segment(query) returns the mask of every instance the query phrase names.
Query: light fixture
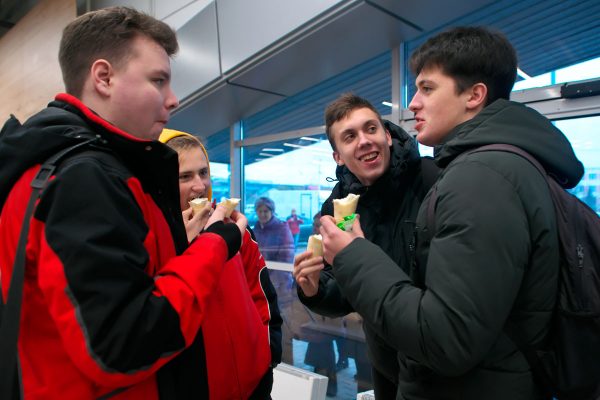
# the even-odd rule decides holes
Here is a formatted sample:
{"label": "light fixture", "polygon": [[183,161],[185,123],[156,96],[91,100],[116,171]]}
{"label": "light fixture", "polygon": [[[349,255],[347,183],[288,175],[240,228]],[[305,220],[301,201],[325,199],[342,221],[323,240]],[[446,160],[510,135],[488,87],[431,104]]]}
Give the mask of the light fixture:
{"label": "light fixture", "polygon": [[318,142],[322,141],[321,140],[317,138],[307,137],[302,137],[299,139],[304,140]]}
{"label": "light fixture", "polygon": [[389,107],[393,107],[393,104],[390,102],[386,101],[382,101],[382,105],[388,106]]}
{"label": "light fixture", "polygon": [[517,72],[518,76],[519,76],[524,79],[531,79],[531,76],[530,76],[523,71],[519,68],[517,68]]}
{"label": "light fixture", "polygon": [[259,155],[261,156],[268,157],[272,157],[275,155],[273,154],[268,153],[260,152]]}
{"label": "light fixture", "polygon": [[306,146],[295,144],[289,143],[285,142],[287,143],[283,143],[283,146],[295,148],[304,148],[308,146]]}
{"label": "light fixture", "polygon": [[274,148],[264,148],[260,151],[277,152],[284,152],[284,149]]}

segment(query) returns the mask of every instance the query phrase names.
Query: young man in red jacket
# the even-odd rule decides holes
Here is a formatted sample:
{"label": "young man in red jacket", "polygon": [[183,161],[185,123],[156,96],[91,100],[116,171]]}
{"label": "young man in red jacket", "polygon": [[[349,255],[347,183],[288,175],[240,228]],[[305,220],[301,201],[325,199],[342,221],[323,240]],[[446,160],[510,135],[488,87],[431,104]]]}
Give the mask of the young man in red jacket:
{"label": "young man in red jacket", "polygon": [[[252,231],[248,228],[244,234],[242,245],[238,254],[228,261],[216,290],[219,301],[212,301],[207,308],[203,329],[209,375],[209,389],[210,399],[236,399],[247,398],[259,400],[269,399],[273,381],[272,368],[281,361],[281,332],[282,321],[277,302],[277,295],[271,282],[264,258],[260,252]],[[212,187],[208,154],[200,140],[188,133],[165,128],[158,139],[178,152],[180,204],[188,238],[191,243],[202,233],[211,208]],[[203,197],[208,200],[203,208],[190,207],[190,201]]]}
{"label": "young man in red jacket", "polygon": [[24,399],[86,399],[110,397],[116,399],[207,398],[209,375],[203,338],[206,312],[228,260],[238,252],[248,220],[235,210],[230,219],[235,223],[223,223],[225,210],[218,206],[207,223],[208,228],[189,247],[178,203],[178,154],[156,140],[178,102],[170,86],[170,58],[179,48],[174,31],[162,22],[127,7],[113,7],[84,14],[69,24],[62,34],[59,57],[67,93],[58,95],[46,108],[21,125],[13,118],[6,123],[0,139],[0,261],[3,299],[7,297],[19,234],[31,190],[30,185],[42,162],[59,151],[90,138],[95,142],[62,162],[42,194],[31,219],[26,251],[26,269],[18,346],[19,379]]}

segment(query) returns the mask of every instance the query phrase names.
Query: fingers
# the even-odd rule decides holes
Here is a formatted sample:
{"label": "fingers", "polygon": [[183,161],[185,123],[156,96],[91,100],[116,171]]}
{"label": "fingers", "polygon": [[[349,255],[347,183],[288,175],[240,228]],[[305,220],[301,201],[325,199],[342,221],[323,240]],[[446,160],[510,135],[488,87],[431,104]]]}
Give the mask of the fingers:
{"label": "fingers", "polygon": [[317,265],[309,266],[305,266],[304,268],[297,270],[299,271],[294,271],[294,276],[296,279],[313,277],[314,274],[318,272],[319,274],[317,275],[320,275],[320,271],[324,268],[324,265],[322,261]]}
{"label": "fingers", "polygon": [[236,210],[234,210],[231,215],[230,217],[232,221],[236,223],[241,232],[243,238],[248,224],[248,221],[245,215],[240,212]]}
{"label": "fingers", "polygon": [[360,224],[360,215],[357,214],[356,217],[355,221],[353,223],[352,228],[352,232],[354,237],[359,237],[363,238],[365,237]]}
{"label": "fingers", "polygon": [[195,213],[192,218],[191,221],[193,221],[199,229],[199,231],[203,230],[211,214],[212,210],[212,209],[208,203],[206,206],[202,208],[199,212]]}
{"label": "fingers", "polygon": [[203,208],[196,213],[192,214],[191,208],[182,212],[184,224],[186,231],[187,236],[190,243],[204,228],[210,215],[211,209],[209,206]]}
{"label": "fingers", "polygon": [[218,221],[224,221],[227,210],[226,207],[225,207],[221,205],[217,205],[217,206],[212,213],[212,214],[209,218],[206,225],[207,227]]}
{"label": "fingers", "polygon": [[302,262],[312,257],[312,251],[308,250],[297,255],[294,260],[294,268]]}
{"label": "fingers", "polygon": [[293,275],[295,278],[299,277],[303,277],[312,274],[321,270],[324,268],[324,265],[322,257],[312,257],[312,251],[307,251],[300,254],[295,258],[294,263]]}
{"label": "fingers", "polygon": [[336,226],[335,219],[331,216],[326,215],[328,216],[325,216],[321,217],[320,222],[321,222],[320,233],[323,235],[330,235],[340,229]]}

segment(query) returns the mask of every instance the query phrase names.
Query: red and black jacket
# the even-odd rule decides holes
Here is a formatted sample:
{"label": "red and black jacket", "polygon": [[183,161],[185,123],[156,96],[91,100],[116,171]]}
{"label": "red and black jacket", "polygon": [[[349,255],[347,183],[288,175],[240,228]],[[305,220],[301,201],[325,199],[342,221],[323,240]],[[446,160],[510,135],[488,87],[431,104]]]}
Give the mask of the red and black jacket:
{"label": "red and black jacket", "polygon": [[[206,353],[204,331],[222,311],[215,305],[215,294],[229,295],[222,280],[231,268],[238,268],[235,256],[240,246],[241,235],[234,224],[215,224],[188,246],[179,206],[177,153],[158,142],[137,139],[101,119],[72,96],[59,94],[54,102],[19,128],[10,123],[0,136],[0,268],[3,295],[7,294],[17,242],[31,188],[30,183],[42,162],[59,150],[91,136],[99,137],[93,146],[63,162],[44,191],[32,218],[27,247],[27,261],[18,351],[25,399],[49,398],[78,399],[106,396],[131,399],[174,398],[208,398],[209,386],[215,386],[214,374],[229,366]],[[237,330],[233,329],[210,342],[211,347],[230,346],[232,336],[240,343],[248,343],[237,336],[252,334],[267,344],[247,351],[258,351],[256,370],[269,368],[270,352],[260,313],[256,310],[255,317],[241,321]]]}

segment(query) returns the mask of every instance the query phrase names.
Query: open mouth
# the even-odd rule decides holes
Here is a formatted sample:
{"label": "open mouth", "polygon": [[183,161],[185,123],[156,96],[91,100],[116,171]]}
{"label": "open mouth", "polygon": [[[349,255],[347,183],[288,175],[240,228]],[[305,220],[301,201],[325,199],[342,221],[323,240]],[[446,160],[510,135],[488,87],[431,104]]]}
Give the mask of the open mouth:
{"label": "open mouth", "polygon": [[359,157],[359,160],[365,162],[369,162],[374,160],[378,157],[379,153],[377,152],[372,152]]}
{"label": "open mouth", "polygon": [[193,200],[195,199],[204,198],[206,197],[205,193],[201,193],[196,195],[195,195],[188,198],[188,202]]}

